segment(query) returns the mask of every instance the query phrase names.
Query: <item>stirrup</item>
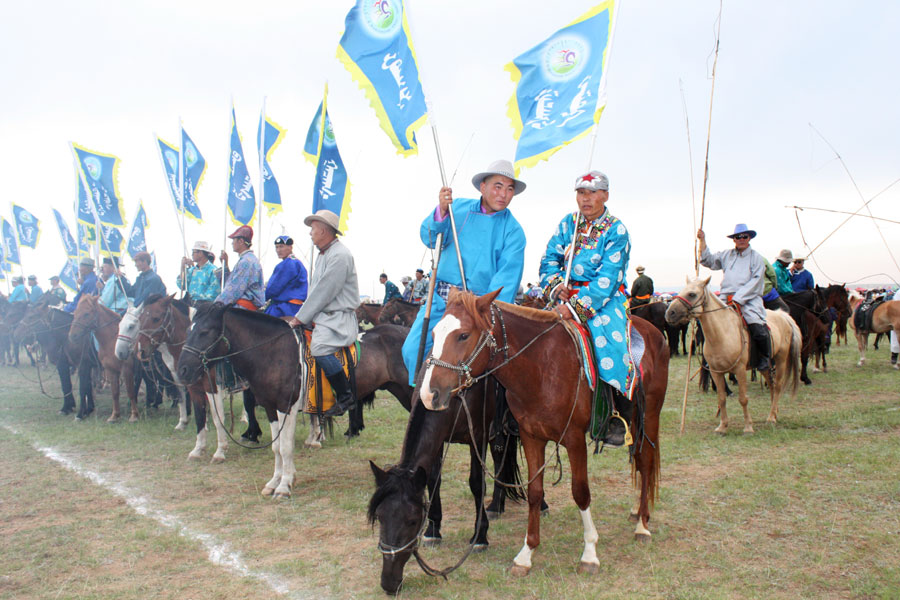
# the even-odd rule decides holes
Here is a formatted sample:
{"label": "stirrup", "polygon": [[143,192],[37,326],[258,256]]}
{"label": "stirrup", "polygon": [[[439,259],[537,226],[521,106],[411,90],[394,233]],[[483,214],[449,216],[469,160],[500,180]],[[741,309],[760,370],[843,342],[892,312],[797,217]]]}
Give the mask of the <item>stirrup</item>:
{"label": "stirrup", "polygon": [[610,419],[619,419],[622,423],[625,429],[625,432],[623,442],[623,446],[627,447],[633,445],[633,439],[630,428],[626,420],[622,417],[618,411],[614,409]]}

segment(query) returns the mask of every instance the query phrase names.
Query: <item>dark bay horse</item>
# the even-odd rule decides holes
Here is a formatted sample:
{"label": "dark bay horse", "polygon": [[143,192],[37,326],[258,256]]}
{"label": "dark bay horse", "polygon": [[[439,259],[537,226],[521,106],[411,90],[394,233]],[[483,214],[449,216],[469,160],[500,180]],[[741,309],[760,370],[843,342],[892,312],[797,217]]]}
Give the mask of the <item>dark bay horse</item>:
{"label": "dark bay horse", "polygon": [[360,329],[365,322],[373,326],[377,324],[378,315],[383,308],[381,304],[373,303],[361,303],[355,310]]}
{"label": "dark bay horse", "polygon": [[[584,533],[584,548],[579,569],[595,573],[599,567],[596,546],[598,535],[590,512],[591,496],[588,482],[586,433],[591,424],[592,392],[582,372],[581,358],[566,327],[555,312],[537,311],[495,301],[500,289],[481,297],[453,290],[450,294],[445,315],[435,328],[433,358],[424,373],[421,396],[425,408],[446,412],[456,391],[470,384],[471,379],[490,370],[506,389],[510,408],[518,423],[529,472],[528,488],[529,518],[525,544],[514,560],[512,574],[525,575],[530,570],[533,553],[540,543],[540,503],[543,496],[543,478],[546,442],[556,442],[567,448],[572,474],[572,495],[580,511]],[[649,323],[634,317],[632,323],[644,339],[645,350],[641,363],[644,406],[633,411],[632,430],[639,432],[632,447],[634,480],[640,489],[640,499],[632,515],[637,517],[635,539],[646,540],[651,537],[647,526],[658,487],[659,463],[659,416],[666,392],[668,373],[668,349],[661,333]],[[487,345],[493,347],[491,352],[483,351]]]}
{"label": "dark bay horse", "polygon": [[378,315],[376,324],[384,324],[391,323],[408,327],[412,325],[421,307],[419,303],[408,302],[398,298],[392,298],[384,306]]}
{"label": "dark bay horse", "polygon": [[115,351],[120,315],[101,304],[97,296],[85,295],[81,299],[73,314],[73,319],[69,331],[69,343],[73,346],[79,348],[82,355],[92,352],[95,338],[98,346],[96,353],[100,364],[108,376],[112,394],[113,410],[107,422],[116,422],[120,416],[120,376],[124,376],[126,391],[129,398],[131,411],[129,421],[134,422],[138,421],[137,395],[134,383],[134,368],[131,360],[121,361],[116,356]]}
{"label": "dark bay horse", "polygon": [[801,352],[801,362],[800,381],[809,386],[812,382],[807,373],[808,362],[814,346],[813,338],[819,334],[821,328],[815,327],[816,332],[812,332],[808,320],[810,315],[824,324],[828,321],[824,297],[820,287],[816,286],[814,290],[807,290],[800,292],[784,294],[780,297],[787,303],[791,316],[800,329],[802,341]]}
{"label": "dark bay horse", "polygon": [[659,331],[665,335],[668,343],[670,357],[678,355],[679,340],[680,338],[683,354],[687,355],[686,344],[686,339],[688,324],[676,325],[669,324],[665,319],[665,315],[668,305],[662,302],[652,302],[646,304],[630,307],[629,312],[634,315],[654,325]]}
{"label": "dark bay horse", "polygon": [[[19,365],[19,357],[20,341],[16,339],[14,333],[18,325],[25,315],[30,304],[24,301],[8,303],[8,307],[0,323],[0,340],[5,347],[10,348],[11,354],[9,364],[15,366]],[[36,365],[35,360],[30,351],[26,349],[28,355],[32,366]]]}
{"label": "dark bay horse", "polygon": [[306,343],[304,335],[296,335],[284,320],[259,312],[255,312],[211,302],[197,303],[197,309],[177,364],[178,379],[185,385],[196,384],[204,375],[214,379],[214,374],[208,371],[215,363],[228,355],[237,374],[248,380],[257,404],[265,409],[270,424],[275,464],[273,476],[264,486],[261,493],[278,498],[290,497],[296,470],[293,461],[294,440],[299,402],[300,389],[306,389],[307,368],[301,359]]}
{"label": "dark bay horse", "polygon": [[848,296],[848,291],[844,285],[838,284],[829,284],[823,291],[826,307],[834,309],[837,314],[834,320],[836,343],[838,346],[842,338],[846,345],[847,325],[852,312]]}

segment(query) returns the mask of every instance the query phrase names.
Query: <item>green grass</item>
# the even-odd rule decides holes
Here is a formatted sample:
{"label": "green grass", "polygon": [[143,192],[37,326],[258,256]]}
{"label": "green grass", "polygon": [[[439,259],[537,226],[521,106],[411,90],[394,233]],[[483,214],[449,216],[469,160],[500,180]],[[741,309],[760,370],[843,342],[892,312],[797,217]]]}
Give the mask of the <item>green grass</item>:
{"label": "green grass", "polygon": [[[766,424],[768,393],[750,384],[750,407],[756,433],[745,436],[737,398],[728,400],[731,428],[725,436],[714,434],[716,399],[690,384],[684,434],[678,434],[686,358],[673,358],[661,428],[662,476],[660,496],[649,523],[654,539],[648,544],[634,543],[627,515],[633,500],[629,467],[623,451],[606,451],[589,459],[593,514],[600,536],[601,573],[587,578],[574,573],[582,549],[580,517],[572,501],[567,459],[559,486],[546,485],[551,514],[542,519],[541,540],[530,576],[513,579],[508,570],[525,534],[527,507],[513,504],[490,529],[490,550],[473,556],[446,581],[425,576],[414,563],[407,565],[403,596],[435,598],[900,598],[900,375],[887,364],[887,352],[871,353],[866,367],[856,368],[856,352],[839,346],[830,354],[829,373],[810,374],[815,384],[781,400],[777,425]],[[236,550],[251,569],[277,574],[299,595],[378,599],[381,558],[376,549],[377,535],[364,520],[373,483],[367,460],[383,465],[398,460],[408,414],[389,396],[379,397],[360,438],[344,442],[345,418],[336,423],[335,435],[320,452],[302,448],[306,426],[297,427],[297,476],[291,500],[274,502],[258,494],[272,473],[272,450],[253,451],[229,444],[226,462],[220,465],[185,460],[194,443],[193,422],[185,432],[175,432],[176,410],[152,411],[137,423],[106,424],[111,405],[107,392],[98,397],[97,412],[81,424],[55,414],[61,402],[40,395],[33,370],[0,369],[0,522],[7,541],[0,549],[0,598],[239,598],[273,594],[262,582],[211,565],[202,544],[133,511],[122,499],[45,458],[34,447],[51,447],[147,499],[154,508],[171,513],[192,530],[211,534]],[[454,563],[464,551],[475,519],[467,482],[468,450],[454,445],[444,468],[444,546],[423,554],[439,568]],[[49,394],[59,395],[51,369],[42,374]],[[207,460],[216,434],[210,432]]]}

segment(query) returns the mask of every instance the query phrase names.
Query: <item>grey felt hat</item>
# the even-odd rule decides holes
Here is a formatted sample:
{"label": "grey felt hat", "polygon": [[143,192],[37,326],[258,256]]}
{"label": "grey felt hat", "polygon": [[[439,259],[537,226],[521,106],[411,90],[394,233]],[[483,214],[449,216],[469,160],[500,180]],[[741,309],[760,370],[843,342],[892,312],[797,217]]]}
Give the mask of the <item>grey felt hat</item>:
{"label": "grey felt hat", "polygon": [[500,175],[508,178],[514,180],[514,195],[517,195],[526,189],[526,183],[515,178],[515,174],[512,163],[506,160],[497,160],[490,164],[486,171],[478,173],[472,177],[473,186],[480,191],[481,183],[488,177],[494,175]]}

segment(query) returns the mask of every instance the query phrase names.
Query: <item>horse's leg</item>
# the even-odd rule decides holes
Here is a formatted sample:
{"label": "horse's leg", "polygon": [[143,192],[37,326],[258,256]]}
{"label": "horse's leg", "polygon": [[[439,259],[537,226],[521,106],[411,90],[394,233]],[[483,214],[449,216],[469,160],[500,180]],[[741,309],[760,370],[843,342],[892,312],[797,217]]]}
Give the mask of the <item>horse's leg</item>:
{"label": "horse's leg", "polygon": [[476,517],[474,534],[470,541],[474,546],[473,551],[478,552],[486,550],[489,545],[487,534],[489,526],[489,521],[484,506],[484,499],[486,488],[485,473],[479,458],[479,451],[481,457],[485,456],[488,444],[481,444],[481,448],[476,450],[474,442],[470,447],[470,462],[469,487],[474,497]]}
{"label": "horse's leg", "polygon": [[[110,369],[106,369],[107,376],[109,380],[110,388],[113,400],[114,411],[117,416],[120,414],[120,406],[119,404],[121,387],[120,384],[120,372]],[[128,421],[133,422],[137,420],[133,414]]]}
{"label": "horse's leg", "polygon": [[307,448],[320,449],[322,446],[320,439],[322,432],[322,422],[319,415],[311,412],[310,419],[309,434],[304,444]]}
{"label": "horse's leg", "polygon": [[[210,393],[206,394],[212,413],[212,420],[216,429],[217,437],[217,448],[211,460],[212,463],[220,463],[225,461],[225,453],[228,443],[228,438],[226,429],[224,423],[224,388],[219,387],[215,393]],[[205,403],[195,404],[196,411],[205,410]]]}
{"label": "horse's leg", "polygon": [[427,518],[427,524],[425,532],[423,536],[423,545],[426,547],[435,547],[441,544],[442,538],[440,531],[442,519],[442,505],[440,493],[440,486],[441,482],[440,473],[442,456],[438,454],[430,468],[426,483],[430,502]]}
{"label": "horse's leg", "polygon": [[523,547],[514,559],[511,574],[518,576],[527,575],[532,565],[532,555],[540,543],[540,507],[543,496],[543,471],[539,471],[544,463],[546,441],[536,439],[521,430],[521,440],[528,465],[529,479],[528,492],[529,514],[527,533]]}
{"label": "horse's leg", "polygon": [[858,346],[859,358],[857,366],[863,366],[866,359],[865,355],[868,337],[868,333],[864,333],[857,330],[855,334],[857,339]]}
{"label": "horse's leg", "polygon": [[129,398],[131,412],[129,422],[138,422],[139,416],[136,385],[134,385],[135,381],[135,377],[134,360],[127,359],[122,362],[122,372],[124,376],[125,385],[126,392]]}
{"label": "horse's leg", "polygon": [[61,385],[61,389],[64,395],[64,401],[59,413],[63,415],[68,415],[75,409],[75,402],[68,358],[65,352],[61,351],[57,360],[57,370]]}
{"label": "horse's leg", "polygon": [[715,390],[717,394],[718,404],[718,415],[720,419],[720,423],[714,431],[720,434],[726,434],[728,426],[728,419],[726,405],[726,386],[724,374],[714,371],[710,368],[710,373]]}
{"label": "horse's leg", "polygon": [[745,433],[754,433],[751,416],[748,409],[748,386],[746,372],[743,367],[739,365],[737,369],[741,369],[737,375],[739,390],[739,400],[743,413],[745,425],[743,431]]}
{"label": "horse's leg", "polygon": [[291,407],[289,413],[283,417],[284,426],[276,443],[282,458],[282,475],[281,480],[273,495],[274,498],[289,498],[295,476],[295,467],[293,458],[294,444],[294,438],[299,406],[299,402],[294,402]]}
{"label": "horse's leg", "polygon": [[[196,435],[195,446],[188,456],[188,460],[197,460],[201,459],[205,450],[207,442],[206,412],[205,401],[198,402],[189,388],[189,394],[195,403],[194,409],[194,413],[196,428]],[[208,393],[210,404],[214,401],[211,397],[212,395]]]}
{"label": "horse's leg", "polygon": [[283,467],[281,454],[278,447],[278,436],[281,429],[283,420],[287,416],[278,411],[276,420],[269,422],[273,442],[271,446],[274,456],[275,466],[272,478],[266,483],[261,492],[262,495],[267,496],[273,495],[282,478]]}
{"label": "horse's leg", "polygon": [[510,452],[509,445],[512,437],[502,431],[498,431],[493,440],[489,442],[489,446],[491,453],[494,466],[495,479],[493,487],[492,498],[486,510],[489,519],[498,519],[505,509],[506,490],[502,484],[513,484],[506,476],[507,469],[505,468],[508,460],[507,453]]}
{"label": "horse's leg", "polygon": [[584,435],[580,433],[569,436],[565,444],[570,463],[572,481],[571,485],[573,498],[579,509],[584,530],[583,533],[584,547],[578,570],[581,573],[595,574],[599,569],[599,561],[596,551],[596,544],[599,537],[590,512],[591,497],[588,480],[587,457],[587,450]]}
{"label": "horse's leg", "polygon": [[[179,410],[179,421],[174,430],[180,431],[185,429],[188,422],[188,411],[187,404],[190,393],[186,389],[181,388],[176,385],[173,390],[177,394],[176,398]],[[160,353],[163,363],[170,373],[160,375],[163,377],[168,377],[175,381],[178,385],[176,362],[167,345],[160,345]],[[169,384],[172,382],[165,382]]]}

